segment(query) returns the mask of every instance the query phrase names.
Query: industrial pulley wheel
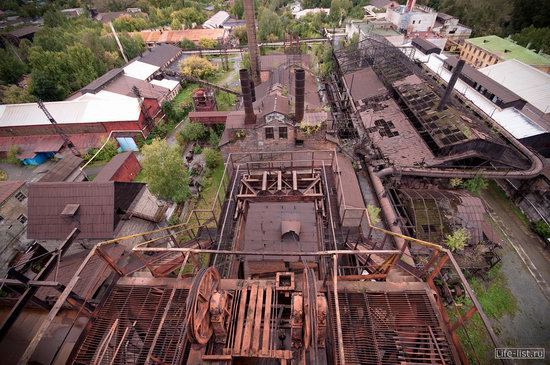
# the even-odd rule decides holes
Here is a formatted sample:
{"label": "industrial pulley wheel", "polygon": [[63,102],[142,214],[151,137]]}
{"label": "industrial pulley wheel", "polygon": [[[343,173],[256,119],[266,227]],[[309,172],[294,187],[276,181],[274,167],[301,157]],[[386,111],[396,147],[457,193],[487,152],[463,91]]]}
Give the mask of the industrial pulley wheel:
{"label": "industrial pulley wheel", "polygon": [[213,330],[210,319],[210,313],[209,309],[211,296],[218,287],[220,280],[220,275],[218,271],[215,267],[211,267],[200,270],[194,280],[186,303],[188,319],[188,328],[187,332],[190,340],[193,343],[204,345],[208,342],[213,333]]}

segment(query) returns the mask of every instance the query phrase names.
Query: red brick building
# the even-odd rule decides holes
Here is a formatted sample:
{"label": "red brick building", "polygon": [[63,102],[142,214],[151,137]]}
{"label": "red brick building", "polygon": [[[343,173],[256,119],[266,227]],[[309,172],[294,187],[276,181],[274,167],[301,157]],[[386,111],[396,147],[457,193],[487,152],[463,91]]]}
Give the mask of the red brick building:
{"label": "red brick building", "polygon": [[93,182],[105,182],[109,181],[124,182],[132,182],[141,170],[141,166],[134,152],[125,152],[117,155],[106,165],[104,167],[94,179]]}

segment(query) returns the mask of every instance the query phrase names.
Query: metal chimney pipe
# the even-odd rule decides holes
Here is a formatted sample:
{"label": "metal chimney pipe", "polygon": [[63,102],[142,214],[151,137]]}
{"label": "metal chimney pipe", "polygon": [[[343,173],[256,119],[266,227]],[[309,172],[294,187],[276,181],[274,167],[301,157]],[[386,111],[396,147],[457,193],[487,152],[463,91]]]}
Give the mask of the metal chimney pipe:
{"label": "metal chimney pipe", "polygon": [[296,69],[295,74],[295,121],[299,123],[303,120],[304,115],[305,95],[305,71],[302,69]]}
{"label": "metal chimney pipe", "polygon": [[251,92],[252,102],[255,102],[256,101],[255,86],[254,81],[252,80],[250,80],[250,86]]}
{"label": "metal chimney pipe", "polygon": [[465,60],[459,59],[456,65],[449,81],[447,87],[443,96],[438,106],[437,110],[441,112],[444,108],[447,103],[449,98],[451,95],[457,80],[465,64]]}
{"label": "metal chimney pipe", "polygon": [[259,65],[258,50],[258,46],[256,36],[255,12],[254,7],[254,0],[243,0],[244,10],[244,14],[246,23],[248,43],[252,76],[254,83],[259,85],[261,81],[260,78]]}
{"label": "metal chimney pipe", "polygon": [[241,86],[241,90],[243,97],[243,104],[245,112],[245,124],[255,124],[256,120],[256,116],[254,113],[252,97],[251,90],[251,81],[249,77],[249,71],[246,69],[242,69],[239,71]]}

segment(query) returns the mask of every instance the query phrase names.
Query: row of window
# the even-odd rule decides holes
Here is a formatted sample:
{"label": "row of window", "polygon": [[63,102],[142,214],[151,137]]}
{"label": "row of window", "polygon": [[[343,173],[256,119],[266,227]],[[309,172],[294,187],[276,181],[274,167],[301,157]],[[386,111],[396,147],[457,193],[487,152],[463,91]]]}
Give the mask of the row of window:
{"label": "row of window", "polygon": [[[281,139],[287,139],[288,137],[288,128],[286,127],[278,127],[278,138]],[[274,131],[274,127],[265,127],[265,139],[274,139],[275,137]]]}

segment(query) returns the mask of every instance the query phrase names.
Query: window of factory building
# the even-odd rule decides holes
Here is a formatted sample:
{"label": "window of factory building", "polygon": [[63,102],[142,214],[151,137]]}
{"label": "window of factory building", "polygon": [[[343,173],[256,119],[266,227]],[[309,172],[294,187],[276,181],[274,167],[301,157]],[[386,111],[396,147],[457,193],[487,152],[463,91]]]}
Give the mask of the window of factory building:
{"label": "window of factory building", "polygon": [[287,139],[288,137],[288,131],[287,127],[279,127],[279,139]]}
{"label": "window of factory building", "polygon": [[273,127],[266,127],[265,130],[265,138],[268,139],[274,139],[274,132]]}
{"label": "window of factory building", "polygon": [[21,214],[17,219],[21,224],[26,224],[27,220],[27,217],[25,215]]}
{"label": "window of factory building", "polygon": [[18,192],[15,196],[16,199],[20,202],[24,201],[26,199],[26,195],[21,192]]}

